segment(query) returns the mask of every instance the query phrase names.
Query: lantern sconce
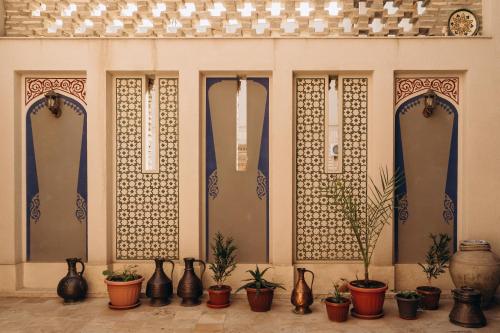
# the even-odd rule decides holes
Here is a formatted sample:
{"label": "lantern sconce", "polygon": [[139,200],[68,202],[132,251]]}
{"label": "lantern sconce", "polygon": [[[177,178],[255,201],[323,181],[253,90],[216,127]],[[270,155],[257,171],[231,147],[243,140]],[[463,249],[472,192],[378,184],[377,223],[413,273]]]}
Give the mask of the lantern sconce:
{"label": "lantern sconce", "polygon": [[60,94],[59,94],[54,91],[50,91],[45,95],[46,101],[46,105],[53,115],[57,118],[61,117],[62,111],[60,107]]}
{"label": "lantern sconce", "polygon": [[433,113],[436,105],[437,97],[437,96],[433,90],[430,89],[423,95],[424,99],[424,104],[425,106],[423,112],[423,116],[426,118],[430,118]]}

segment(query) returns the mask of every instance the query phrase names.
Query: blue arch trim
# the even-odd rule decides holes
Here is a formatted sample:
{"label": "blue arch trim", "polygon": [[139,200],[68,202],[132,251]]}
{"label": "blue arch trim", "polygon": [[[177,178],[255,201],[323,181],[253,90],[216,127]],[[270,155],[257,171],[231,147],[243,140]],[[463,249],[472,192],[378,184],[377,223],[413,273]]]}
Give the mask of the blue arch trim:
{"label": "blue arch trim", "polygon": [[[39,192],[35,153],[32,128],[31,115],[44,108],[46,99],[42,97],[31,105],[26,114],[26,187],[27,185],[26,206],[27,246],[27,260],[31,259],[30,258],[30,205],[33,199]],[[67,104],[72,109],[84,117],[82,132],[82,139],[79,164],[78,181],[76,192],[84,199],[86,217],[88,217],[87,203],[88,201],[87,178],[87,115],[85,107],[76,100],[61,94],[60,97],[63,103]],[[86,256],[88,259],[88,224],[86,218],[86,237],[87,241],[85,245],[86,251]]]}
{"label": "blue arch trim", "polygon": [[[455,208],[453,219],[453,250],[456,251],[457,247],[457,187],[458,175],[457,171],[458,165],[458,112],[456,108],[450,101],[438,96],[437,103],[443,107],[448,112],[453,113],[453,118],[452,135],[448,163],[447,176],[445,188],[445,192],[451,199]],[[395,171],[405,172],[403,150],[400,121],[400,116],[417,103],[419,99],[423,98],[421,94],[409,99],[399,106],[395,115]],[[394,218],[395,222],[394,226],[395,262],[398,262],[398,252],[399,246],[398,241],[399,213],[397,205],[398,201],[407,193],[406,177],[404,176],[402,185],[396,190],[395,195]]]}

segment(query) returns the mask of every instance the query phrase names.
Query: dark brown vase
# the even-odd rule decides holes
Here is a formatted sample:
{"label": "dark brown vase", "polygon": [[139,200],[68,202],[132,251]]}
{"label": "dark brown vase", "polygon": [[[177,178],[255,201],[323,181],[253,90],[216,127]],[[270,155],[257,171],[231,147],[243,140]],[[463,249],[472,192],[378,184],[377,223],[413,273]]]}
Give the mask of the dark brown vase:
{"label": "dark brown vase", "polygon": [[206,305],[211,308],[224,308],[230,306],[230,300],[231,286],[223,285],[219,287],[217,286],[212,286],[208,289],[209,299]]}
{"label": "dark brown vase", "polygon": [[[314,281],[314,273],[304,268],[297,268],[298,276],[298,280],[291,294],[291,302],[295,307],[293,311],[297,314],[307,314],[311,313],[310,307],[313,303],[313,296],[312,289]],[[306,271],[312,275],[311,287],[308,286],[305,280],[305,275]]]}
{"label": "dark brown vase", "polygon": [[[155,258],[155,271],[147,283],[146,292],[146,296],[150,298],[150,306],[162,306],[166,305],[170,303],[170,299],[173,293],[173,289],[172,278],[173,272],[175,265],[173,261],[168,259],[160,258]],[[168,278],[163,269],[163,262],[169,262],[172,266],[170,278]]]}
{"label": "dark brown vase", "polygon": [[203,289],[202,280],[198,277],[194,271],[194,262],[199,262],[202,266],[201,277],[202,279],[206,268],[205,264],[202,260],[198,260],[193,258],[184,258],[185,266],[184,274],[183,275],[179,282],[177,290],[177,295],[182,298],[181,306],[192,306],[199,305],[201,302],[199,298],[203,295]]}
{"label": "dark brown vase", "polygon": [[364,281],[362,280],[356,280],[350,282],[348,285],[351,295],[353,306],[351,313],[354,317],[362,319],[377,319],[383,317],[383,306],[385,298],[385,293],[388,287],[386,283],[370,280],[370,287],[363,287]]}
{"label": "dark brown vase", "polygon": [[412,320],[416,319],[417,315],[417,311],[419,306],[420,300],[420,298],[414,298],[410,299],[402,297],[398,295],[396,295],[396,299],[398,306],[399,314],[400,318],[408,320]]}
{"label": "dark brown vase", "polygon": [[333,302],[333,298],[330,297],[325,299],[325,304],[327,313],[329,320],[336,322],[343,322],[347,320],[348,316],[349,308],[351,303],[349,299],[342,297],[343,302],[339,303]]}
{"label": "dark brown vase", "polygon": [[251,310],[255,312],[266,312],[270,310],[273,301],[274,289],[270,288],[262,288],[259,290],[252,288],[245,288],[247,293],[247,297]]}
{"label": "dark brown vase", "polygon": [[[57,293],[62,299],[63,297],[65,303],[70,303],[77,302],[83,300],[86,296],[88,288],[86,280],[83,277],[85,266],[83,262],[80,258],[67,258],[68,272],[66,276],[60,280],[57,289]],[[81,271],[77,273],[76,264],[80,263],[82,267]]]}
{"label": "dark brown vase", "polygon": [[481,294],[478,290],[468,287],[462,287],[462,288],[451,290],[455,301],[454,306],[449,315],[450,322],[463,327],[472,328],[477,328],[485,326],[487,323],[486,319],[481,309]]}
{"label": "dark brown vase", "polygon": [[417,293],[421,295],[420,305],[423,309],[428,310],[436,310],[439,308],[439,304],[441,291],[439,288],[430,286],[420,286],[416,288]]}

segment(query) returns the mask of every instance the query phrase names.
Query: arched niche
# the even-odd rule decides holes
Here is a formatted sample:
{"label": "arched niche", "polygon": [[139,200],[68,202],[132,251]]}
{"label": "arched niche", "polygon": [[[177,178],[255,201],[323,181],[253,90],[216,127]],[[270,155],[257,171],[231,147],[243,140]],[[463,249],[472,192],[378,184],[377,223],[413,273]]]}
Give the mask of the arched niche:
{"label": "arched niche", "polygon": [[62,114],[58,118],[47,108],[45,96],[41,96],[31,104],[26,113],[26,210],[27,260],[37,262],[58,262],[70,257],[87,258],[87,204],[88,200],[87,191],[87,115],[84,106],[74,99],[56,90],[59,95]]}

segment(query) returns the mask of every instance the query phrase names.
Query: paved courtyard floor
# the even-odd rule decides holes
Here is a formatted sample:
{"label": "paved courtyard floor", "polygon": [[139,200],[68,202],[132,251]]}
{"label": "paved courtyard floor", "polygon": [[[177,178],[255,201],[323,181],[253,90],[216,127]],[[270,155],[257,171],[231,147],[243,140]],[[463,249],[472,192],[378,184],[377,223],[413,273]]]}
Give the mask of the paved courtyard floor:
{"label": "paved courtyard floor", "polygon": [[389,333],[393,332],[430,333],[500,332],[500,306],[496,306],[492,309],[485,312],[489,325],[481,329],[468,329],[453,325],[448,320],[448,315],[452,305],[452,299],[443,299],[439,310],[420,312],[417,320],[407,321],[399,318],[395,299],[387,299],[384,308],[386,317],[372,321],[362,320],[351,317],[345,323],[333,323],[328,320],[323,306],[318,299],[313,306],[313,313],[305,316],[292,314],[290,302],[284,299],[276,299],[270,312],[264,313],[252,313],[245,298],[236,298],[230,308],[216,310],[207,308],[204,304],[191,308],[181,307],[177,298],[171,304],[160,308],[149,307],[147,299],[142,299],[142,305],[135,309],[122,311],[108,309],[106,298],[89,298],[85,302],[74,305],[64,305],[58,298],[0,298],[0,332],[152,332],[176,332],[180,333],[195,332],[226,332],[237,333],[244,332],[273,333],[284,332],[288,333],[311,332],[366,332]]}

